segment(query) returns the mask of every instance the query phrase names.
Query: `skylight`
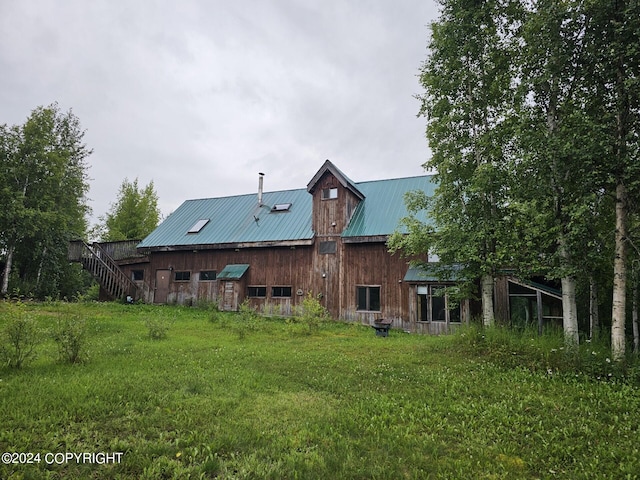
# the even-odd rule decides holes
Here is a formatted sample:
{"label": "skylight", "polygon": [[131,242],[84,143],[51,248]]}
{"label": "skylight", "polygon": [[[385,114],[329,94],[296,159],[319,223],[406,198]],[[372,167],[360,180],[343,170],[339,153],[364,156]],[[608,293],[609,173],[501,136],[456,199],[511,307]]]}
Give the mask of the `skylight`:
{"label": "skylight", "polygon": [[205,225],[211,220],[209,219],[199,219],[188,231],[187,233],[196,233],[200,232]]}
{"label": "skylight", "polygon": [[284,212],[289,211],[290,208],[292,204],[290,203],[279,203],[281,204],[276,204],[272,207],[271,212]]}

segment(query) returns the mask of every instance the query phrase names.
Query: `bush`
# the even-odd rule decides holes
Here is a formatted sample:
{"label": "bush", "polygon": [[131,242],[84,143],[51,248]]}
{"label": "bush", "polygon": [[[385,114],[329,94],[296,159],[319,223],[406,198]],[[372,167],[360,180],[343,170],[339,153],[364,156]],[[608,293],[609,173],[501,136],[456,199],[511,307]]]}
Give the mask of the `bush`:
{"label": "bush", "polygon": [[309,333],[312,333],[318,330],[321,323],[327,321],[330,317],[328,312],[324,306],[320,303],[319,298],[315,297],[309,291],[302,303],[301,309],[299,307],[297,318],[303,324],[307,326]]}
{"label": "bush", "polygon": [[234,329],[239,339],[244,339],[248,333],[256,331],[258,328],[258,316],[255,310],[250,307],[248,299],[245,299],[239,307],[239,320],[235,325]]}
{"label": "bush", "polygon": [[11,368],[21,368],[36,357],[35,349],[41,340],[41,333],[34,319],[24,310],[24,306],[19,303],[9,309],[8,318],[8,322],[4,329],[0,343],[0,355],[4,364]]}
{"label": "bush", "polygon": [[167,333],[169,329],[169,323],[167,319],[162,317],[156,318],[148,318],[145,320],[145,324],[148,330],[148,334],[150,338],[154,340],[158,340],[163,339],[167,337]]}
{"label": "bush", "polygon": [[87,324],[85,320],[75,315],[70,317],[66,317],[58,320],[56,327],[54,328],[52,336],[58,347],[59,356],[61,360],[70,363],[79,363],[87,359],[87,354],[86,350],[87,344]]}

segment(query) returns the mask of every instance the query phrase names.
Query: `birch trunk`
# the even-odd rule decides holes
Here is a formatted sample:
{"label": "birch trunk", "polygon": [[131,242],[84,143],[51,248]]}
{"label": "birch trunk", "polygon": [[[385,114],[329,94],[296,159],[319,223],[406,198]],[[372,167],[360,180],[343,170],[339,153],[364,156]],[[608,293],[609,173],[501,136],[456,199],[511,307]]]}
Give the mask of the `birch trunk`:
{"label": "birch trunk", "polygon": [[599,314],[598,305],[598,287],[594,277],[590,276],[589,280],[590,286],[590,299],[589,310],[590,326],[590,330],[589,334],[591,339],[599,336],[600,330]]}
{"label": "birch trunk", "polygon": [[493,292],[494,280],[492,275],[487,274],[482,277],[481,286],[482,305],[483,317],[483,326],[492,326],[495,318],[493,300]]}
{"label": "birch trunk", "polygon": [[568,347],[576,347],[579,343],[576,298],[576,280],[572,277],[564,277],[561,279],[562,291],[563,323],[563,327],[565,342]]}
{"label": "birch trunk", "polygon": [[[563,328],[566,346],[575,346],[579,344],[577,313],[576,296],[576,281],[574,277],[568,275],[561,278],[562,292]],[[565,265],[570,265],[571,261],[564,237],[561,235],[559,242],[559,253],[562,260]]]}
{"label": "birch trunk", "polygon": [[6,295],[8,291],[8,287],[9,279],[12,267],[13,255],[14,255],[15,247],[12,245],[8,247],[5,267],[3,272],[2,285],[0,292],[1,295]]}
{"label": "birch trunk", "polygon": [[612,356],[614,360],[623,360],[625,353],[625,327],[626,305],[626,213],[627,190],[625,186],[620,180],[616,187],[616,199],[615,214],[616,218],[615,243],[612,314],[612,323],[611,340]]}
{"label": "birch trunk", "polygon": [[633,336],[633,343],[634,347],[633,352],[636,354],[640,353],[640,330],[638,318],[638,304],[639,288],[637,284],[633,286],[632,303],[632,314]]}

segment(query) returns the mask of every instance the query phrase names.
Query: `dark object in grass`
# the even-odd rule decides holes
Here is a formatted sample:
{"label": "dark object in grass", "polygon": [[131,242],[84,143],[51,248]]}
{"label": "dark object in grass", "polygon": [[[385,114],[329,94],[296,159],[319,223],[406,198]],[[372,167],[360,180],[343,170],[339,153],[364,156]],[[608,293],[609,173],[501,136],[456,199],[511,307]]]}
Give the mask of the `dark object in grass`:
{"label": "dark object in grass", "polygon": [[376,330],[376,336],[388,337],[388,332],[391,327],[392,323],[392,319],[382,319],[374,321],[374,325],[370,325]]}

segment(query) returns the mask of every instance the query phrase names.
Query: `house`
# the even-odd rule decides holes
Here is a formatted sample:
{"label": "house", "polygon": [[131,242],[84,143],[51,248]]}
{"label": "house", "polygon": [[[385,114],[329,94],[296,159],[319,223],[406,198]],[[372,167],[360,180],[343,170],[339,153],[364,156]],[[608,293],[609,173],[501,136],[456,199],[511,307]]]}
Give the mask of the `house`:
{"label": "house", "polygon": [[[235,311],[244,300],[253,308],[266,314],[291,315],[307,294],[316,296],[334,318],[370,324],[382,319],[393,320],[393,326],[407,331],[436,334],[445,333],[468,321],[478,310],[469,299],[456,304],[448,300],[446,287],[455,283],[455,277],[444,281],[424,270],[411,267],[407,258],[387,252],[386,240],[399,226],[399,220],[407,214],[404,199],[405,192],[421,190],[433,195],[435,186],[430,175],[354,183],[328,159],[303,189],[263,192],[263,174],[259,176],[257,193],[186,201],[150,234],[133,248],[134,244],[75,244],[70,251],[70,259],[80,261],[94,273],[110,296],[140,298],[149,303],[179,303],[215,302],[221,310]],[[509,316],[509,284],[506,280],[503,296]],[[544,310],[527,304],[530,317]],[[113,271],[118,271],[119,281],[108,278]]]}

